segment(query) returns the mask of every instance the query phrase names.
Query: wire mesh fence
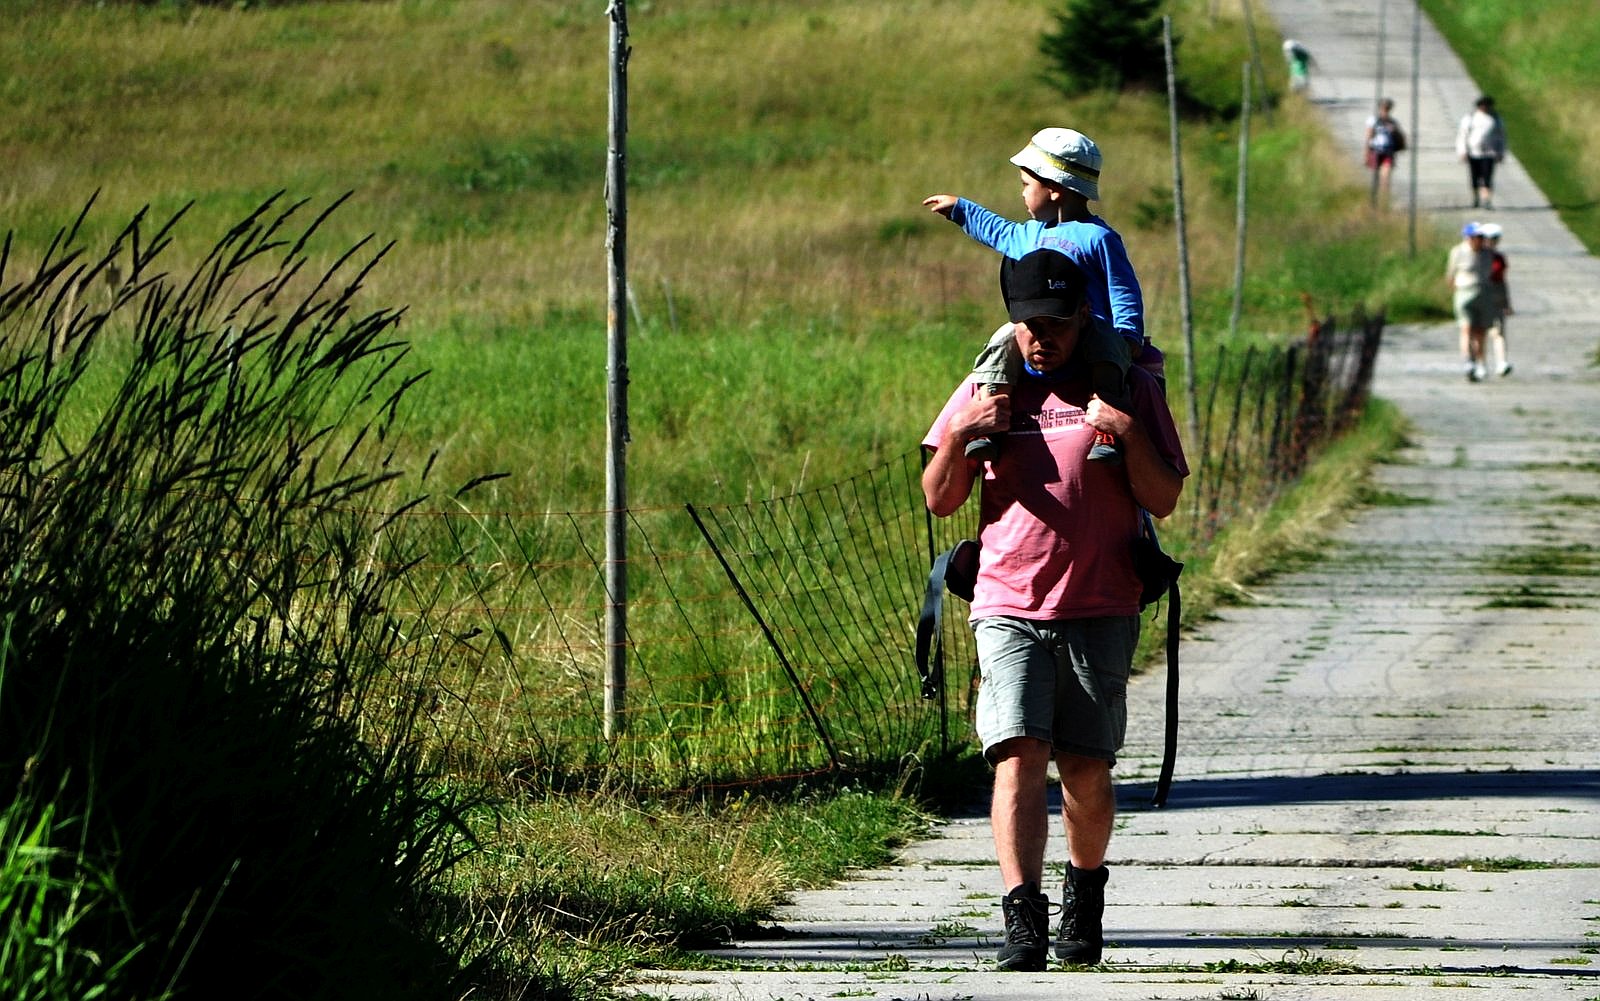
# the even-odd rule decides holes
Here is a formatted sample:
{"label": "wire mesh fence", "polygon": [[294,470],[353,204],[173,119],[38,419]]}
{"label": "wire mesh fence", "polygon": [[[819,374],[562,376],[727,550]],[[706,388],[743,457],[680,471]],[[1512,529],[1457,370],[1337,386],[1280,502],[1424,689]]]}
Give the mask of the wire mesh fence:
{"label": "wire mesh fence", "polygon": [[[557,787],[614,782],[673,790],[759,782],[829,772],[896,769],[911,755],[931,760],[968,742],[976,669],[971,637],[954,599],[941,629],[947,677],[937,699],[923,699],[913,661],[914,626],[932,556],[974,531],[975,503],[950,520],[930,517],[920,490],[921,451],[916,448],[839,482],[792,495],[745,503],[629,511],[628,681],[623,728],[609,740],[603,736],[604,584],[604,512],[410,513],[408,517],[435,519],[434,560],[418,566],[436,606],[449,606],[463,635],[481,636],[496,666],[478,677],[465,697],[439,700],[470,733],[471,761],[457,762],[498,780]],[[1301,471],[1316,449],[1348,424],[1364,405],[1385,321],[1359,313],[1345,323],[1323,318],[1296,344],[1218,351],[1204,363],[1202,441],[1188,445],[1192,471],[1183,508],[1164,531],[1195,553],[1232,516],[1264,505]]]}
{"label": "wire mesh fence", "polygon": [[[976,672],[971,637],[955,600],[941,627],[944,679],[936,698],[925,700],[914,662],[915,623],[932,557],[975,530],[976,503],[949,519],[932,519],[920,492],[921,450],[914,447],[871,469],[805,492],[746,503],[628,510],[627,679],[620,732],[606,735],[606,511],[475,511],[468,487],[435,509],[416,502],[393,510],[368,492],[392,474],[348,480],[380,510],[335,512],[378,527],[374,536],[323,537],[336,492],[303,490],[279,501],[216,484],[155,475],[134,509],[198,503],[224,507],[246,525],[276,511],[293,520],[295,547],[250,584],[271,599],[251,619],[262,635],[289,636],[313,620],[350,623],[375,609],[350,605],[346,595],[376,577],[386,582],[381,611],[395,622],[393,659],[441,660],[439,671],[394,672],[383,695],[395,706],[418,707],[406,720],[457,775],[550,788],[611,783],[674,791],[836,772],[898,769],[909,756],[929,760],[967,745]],[[1296,344],[1215,351],[1199,360],[1198,383],[1207,387],[1199,442],[1186,443],[1192,471],[1183,506],[1162,532],[1191,554],[1235,513],[1265,504],[1363,405],[1384,322],[1358,314],[1347,324],[1322,319]],[[294,254],[237,308],[219,304],[227,276],[277,247],[277,222],[239,228],[227,241],[251,234],[261,246],[241,256],[225,241],[194,283],[206,308],[172,307],[187,323],[164,364],[205,377],[171,380],[194,403],[164,409],[173,427],[212,405],[224,431],[280,402],[269,390],[292,350],[255,351],[272,317],[257,317],[295,274]],[[61,262],[65,285],[32,326],[12,332],[19,360],[6,369],[16,399],[29,397],[28,379],[87,366],[90,353],[63,329],[94,330],[136,305],[141,282],[115,284],[108,304],[74,306],[74,296],[109,268],[110,256],[93,263]],[[293,419],[255,417],[274,427],[250,455],[260,458],[282,445],[293,456],[342,453],[349,444],[306,430],[321,425],[297,410]],[[321,313],[296,311],[288,323],[336,323],[347,309],[348,290]],[[58,282],[53,270],[36,278],[18,317]],[[244,454],[217,433],[205,439],[237,463]],[[393,363],[380,358],[369,375],[377,386]],[[153,285],[151,317],[172,292]],[[137,241],[148,260],[165,239]],[[160,473],[171,449],[150,447]],[[132,364],[110,348],[98,363]],[[395,319],[384,311],[368,324],[382,330]],[[307,413],[335,403],[320,391]],[[362,722],[380,738],[382,726],[369,713]],[[226,560],[244,564],[237,546]]]}

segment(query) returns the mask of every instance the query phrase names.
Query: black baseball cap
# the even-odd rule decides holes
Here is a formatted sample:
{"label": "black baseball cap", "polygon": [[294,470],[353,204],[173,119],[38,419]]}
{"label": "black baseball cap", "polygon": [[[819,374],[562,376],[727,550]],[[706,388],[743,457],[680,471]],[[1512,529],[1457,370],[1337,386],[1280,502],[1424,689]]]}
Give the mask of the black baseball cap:
{"label": "black baseball cap", "polygon": [[1000,274],[1001,288],[1011,322],[1020,322],[1036,316],[1069,317],[1076,315],[1083,302],[1087,279],[1082,270],[1069,258],[1059,251],[1043,249],[1031,252],[1017,261],[1007,257],[1002,260]]}

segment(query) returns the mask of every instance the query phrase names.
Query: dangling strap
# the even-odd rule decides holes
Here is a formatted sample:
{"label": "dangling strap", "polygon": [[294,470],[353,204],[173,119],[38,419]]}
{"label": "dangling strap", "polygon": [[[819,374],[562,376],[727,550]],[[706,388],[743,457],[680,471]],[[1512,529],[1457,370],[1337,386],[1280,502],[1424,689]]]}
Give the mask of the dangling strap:
{"label": "dangling strap", "polygon": [[954,550],[953,546],[936,557],[930,570],[924,599],[916,630],[916,662],[921,683],[921,693],[924,698],[932,699],[937,696],[943,681],[942,609],[948,569]]}
{"label": "dangling strap", "polygon": [[1167,667],[1165,733],[1163,757],[1156,790],[1151,802],[1152,809],[1164,806],[1171,787],[1174,772],[1179,721],[1179,635],[1181,612],[1181,602],[1178,584],[1175,577],[1169,586],[1168,599],[1166,650]]}

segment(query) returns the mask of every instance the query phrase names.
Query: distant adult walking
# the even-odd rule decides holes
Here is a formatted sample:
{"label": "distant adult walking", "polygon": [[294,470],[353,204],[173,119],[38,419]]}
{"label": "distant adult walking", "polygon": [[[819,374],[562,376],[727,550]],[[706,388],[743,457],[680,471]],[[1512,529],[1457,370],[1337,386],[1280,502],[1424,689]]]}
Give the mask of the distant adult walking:
{"label": "distant adult walking", "polygon": [[1379,103],[1376,114],[1367,119],[1365,135],[1366,165],[1374,172],[1373,183],[1373,204],[1387,205],[1389,200],[1391,179],[1396,154],[1407,149],[1407,141],[1399,122],[1393,115],[1394,101],[1384,97]]}
{"label": "distant adult walking", "polygon": [[1507,143],[1502,119],[1495,110],[1493,99],[1486,95],[1479,98],[1473,111],[1462,118],[1459,126],[1456,144],[1458,157],[1468,163],[1470,181],[1473,193],[1472,206],[1493,209],[1493,176],[1496,164],[1503,160],[1507,150]]}
{"label": "distant adult walking", "polygon": [[1476,222],[1468,222],[1462,230],[1463,240],[1452,248],[1448,257],[1445,277],[1452,290],[1454,312],[1460,328],[1460,348],[1467,380],[1474,382],[1482,381],[1486,374],[1484,347],[1486,333],[1494,318],[1494,305],[1490,288],[1492,257],[1480,225]]}

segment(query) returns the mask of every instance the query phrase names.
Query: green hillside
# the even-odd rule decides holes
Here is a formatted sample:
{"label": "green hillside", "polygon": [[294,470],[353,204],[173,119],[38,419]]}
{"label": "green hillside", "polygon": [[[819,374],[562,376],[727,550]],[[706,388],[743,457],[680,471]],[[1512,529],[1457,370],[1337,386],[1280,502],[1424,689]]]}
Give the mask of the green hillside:
{"label": "green hillside", "polygon": [[1488,0],[1423,0],[1422,6],[1486,93],[1491,94],[1506,121],[1511,150],[1559,211],[1563,220],[1592,253],[1600,252],[1600,118],[1593,113],[1594,53],[1600,50],[1600,23],[1589,0],[1549,0],[1513,5]]}
{"label": "green hillside", "polygon": [[[1060,97],[1034,48],[1044,9],[1038,1],[733,4],[683,1],[635,5],[631,16],[628,265],[634,301],[632,481],[641,503],[670,503],[792,488],[789,456],[808,456],[811,470],[853,471],[906,448],[989,328],[997,297],[993,256],[918,206],[928,192],[957,191],[1014,216],[1021,212],[1009,156],[1040,126],[1069,123],[1099,140],[1107,157],[1100,212],[1123,233],[1145,289],[1156,342],[1181,355],[1167,114],[1159,95]],[[406,427],[418,455],[438,450],[437,471],[458,482],[489,469],[513,473],[494,487],[503,503],[591,507],[600,495],[606,266],[603,198],[609,25],[602,8],[559,2],[410,0],[393,3],[313,3],[260,8],[7,3],[0,225],[15,231],[24,258],[99,191],[89,232],[107,234],[146,203],[160,216],[193,201],[177,246],[193,253],[274,190],[321,205],[354,192],[325,230],[331,246],[369,234],[397,245],[367,284],[372,301],[409,309],[402,329],[431,373]],[[1309,110],[1291,101],[1256,123],[1251,179],[1254,213],[1243,327],[1285,335],[1303,329],[1302,291],[1327,310],[1366,300],[1401,314],[1434,308],[1429,268],[1391,263],[1406,241],[1397,220],[1371,218]],[[1196,325],[1202,346],[1224,329],[1232,298],[1235,130],[1229,121],[1189,120],[1184,141]],[[1180,53],[1195,89],[1230,97],[1247,54],[1237,5],[1194,1],[1179,9]],[[1281,96],[1280,60],[1266,62]]]}

